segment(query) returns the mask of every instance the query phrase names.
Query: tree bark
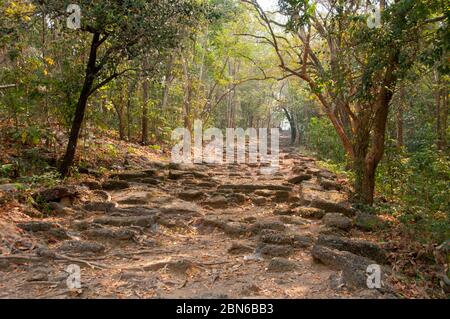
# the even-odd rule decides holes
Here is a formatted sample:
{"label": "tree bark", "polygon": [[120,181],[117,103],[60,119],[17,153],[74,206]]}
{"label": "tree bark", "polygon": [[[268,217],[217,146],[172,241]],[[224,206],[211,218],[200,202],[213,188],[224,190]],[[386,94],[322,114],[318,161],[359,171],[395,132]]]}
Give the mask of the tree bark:
{"label": "tree bark", "polygon": [[126,124],[125,106],[124,95],[124,91],[125,87],[123,83],[119,83],[118,86],[119,86],[118,91],[119,89],[119,97],[118,101],[114,101],[114,98],[113,101],[113,105],[116,111],[118,119],[119,124],[118,126],[119,130],[119,134],[120,140],[125,140],[126,138],[126,128],[125,130]]}
{"label": "tree bark", "polygon": [[192,92],[192,82],[191,77],[189,73],[189,66],[186,58],[181,53],[182,63],[185,80],[184,87],[184,94],[183,109],[184,125],[186,129],[188,129],[191,133],[192,129],[192,126],[190,117],[191,115]]}
{"label": "tree bark", "polygon": [[173,73],[172,75],[173,61],[174,57],[172,55],[169,59],[169,63],[168,63],[166,75],[162,94],[161,109],[164,111],[167,107],[167,106],[169,99],[169,93],[170,87],[174,78]]}
{"label": "tree bark", "polygon": [[[142,136],[141,141],[143,145],[148,145],[149,142],[148,137],[149,133],[148,114],[148,104],[149,88],[149,84],[146,74],[145,76],[144,74],[142,87],[143,91],[143,96],[142,117]],[[146,70],[148,65],[147,59],[145,57],[144,62],[144,70]]]}
{"label": "tree bark", "polygon": [[290,124],[291,130],[291,143],[293,146],[296,142],[297,138],[297,126],[295,122],[293,117],[285,107],[282,107],[283,111],[284,111],[287,118]]}
{"label": "tree bark", "polygon": [[403,86],[400,90],[400,98],[396,116],[396,126],[397,130],[396,135],[397,144],[397,148],[400,149],[404,146],[404,132],[403,134],[404,128],[404,122],[403,115],[405,99],[405,90]]}
{"label": "tree bark", "polygon": [[443,95],[442,106],[443,110],[442,119],[442,149],[445,150],[447,149],[448,141],[447,133],[448,121],[448,88],[444,86],[443,91]]}
{"label": "tree bark", "polygon": [[437,86],[435,94],[435,101],[436,99],[435,108],[436,130],[436,135],[437,139],[436,144],[438,149],[442,151],[442,141],[441,114],[441,106],[442,96],[441,81],[439,73],[436,70],[436,84]]}
{"label": "tree bark", "polygon": [[132,98],[131,96],[134,91],[134,84],[128,82],[127,104],[127,135],[128,141],[131,141],[131,112],[132,102]]}
{"label": "tree bark", "polygon": [[100,33],[94,33],[91,44],[89,57],[87,65],[84,83],[80,95],[75,112],[65,156],[64,156],[60,170],[62,177],[67,177],[74,161],[80,130],[83,122],[88,99],[90,95],[97,71],[96,69],[97,51],[98,47],[100,44]]}

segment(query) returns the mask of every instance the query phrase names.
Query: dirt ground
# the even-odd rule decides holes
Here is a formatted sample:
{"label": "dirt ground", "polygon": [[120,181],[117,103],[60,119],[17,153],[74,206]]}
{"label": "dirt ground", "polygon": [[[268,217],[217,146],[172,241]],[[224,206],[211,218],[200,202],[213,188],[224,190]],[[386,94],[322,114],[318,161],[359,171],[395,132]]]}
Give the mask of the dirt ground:
{"label": "dirt ground", "polygon": [[[332,262],[319,262],[320,258],[313,258],[312,251],[320,234],[338,235],[351,239],[362,237],[362,231],[355,227],[326,227],[321,217],[334,209],[317,207],[314,202],[323,200],[348,206],[345,182],[333,174],[317,167],[314,159],[298,154],[283,142],[279,171],[264,175],[260,165],[243,164],[229,165],[177,165],[160,162],[131,171],[122,172],[106,181],[92,179],[90,183],[76,185],[77,195],[56,190],[51,206],[54,212],[44,219],[25,216],[22,220],[14,220],[14,226],[3,224],[1,228],[12,227],[11,233],[17,233],[17,238],[2,238],[14,247],[0,255],[0,298],[389,298],[392,294],[358,285],[348,285],[341,277],[343,269]],[[80,265],[81,289],[70,289],[67,284],[69,265]]]}

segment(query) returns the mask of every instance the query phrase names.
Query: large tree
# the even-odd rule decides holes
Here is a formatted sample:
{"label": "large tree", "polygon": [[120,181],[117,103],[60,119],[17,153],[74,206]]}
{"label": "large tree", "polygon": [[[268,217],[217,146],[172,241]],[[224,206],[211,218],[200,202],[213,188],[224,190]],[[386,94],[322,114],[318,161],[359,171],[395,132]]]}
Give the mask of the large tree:
{"label": "large tree", "polygon": [[[89,97],[104,85],[131,70],[123,65],[125,61],[143,56],[151,60],[148,65],[149,70],[160,61],[161,54],[167,49],[176,47],[180,40],[188,35],[187,28],[193,24],[195,20],[201,18],[202,1],[192,0],[155,0],[149,1],[141,0],[125,1],[113,0],[91,1],[84,0],[77,2],[81,8],[82,20],[79,32],[81,37],[90,35],[90,44],[86,61],[84,80],[74,115],[67,149],[61,167],[61,175],[67,176],[74,160],[78,139]],[[40,13],[48,15],[54,19],[66,19],[65,10],[70,1],[58,0],[40,1]],[[64,32],[74,32],[66,28]]]}
{"label": "large tree", "polygon": [[[273,47],[279,60],[279,66],[287,76],[297,77],[306,83],[337,131],[343,146],[352,162],[355,175],[355,186],[356,200],[368,204],[373,204],[375,184],[375,172],[384,152],[386,124],[391,100],[395,92],[397,84],[403,75],[426,50],[432,49],[435,60],[444,54],[442,46],[448,24],[448,17],[444,15],[446,2],[437,0],[412,0],[380,1],[382,16],[382,25],[378,28],[370,28],[367,22],[366,6],[363,1],[325,0],[312,2],[307,0],[280,0],[277,14],[265,12],[256,0],[241,0],[256,9],[258,20],[266,28],[266,33],[248,35]],[[288,19],[276,19],[282,14]],[[427,27],[434,24],[434,30]]]}

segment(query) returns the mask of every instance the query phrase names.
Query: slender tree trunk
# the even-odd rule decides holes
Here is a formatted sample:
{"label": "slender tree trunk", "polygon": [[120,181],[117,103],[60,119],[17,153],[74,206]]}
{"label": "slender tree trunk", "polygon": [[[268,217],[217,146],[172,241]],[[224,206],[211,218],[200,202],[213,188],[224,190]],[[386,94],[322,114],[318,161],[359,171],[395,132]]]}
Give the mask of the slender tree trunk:
{"label": "slender tree trunk", "polygon": [[[148,145],[149,141],[148,140],[149,131],[148,116],[148,107],[149,87],[149,83],[146,75],[144,75],[142,87],[143,91],[143,96],[142,117],[142,136],[141,141],[143,145]],[[148,65],[147,58],[145,58],[144,61],[144,69],[146,70]]]}
{"label": "slender tree trunk", "polygon": [[396,135],[397,144],[397,148],[400,149],[404,146],[404,136],[403,132],[404,122],[403,115],[405,99],[405,90],[403,86],[400,90],[400,98],[399,105],[397,109],[396,118],[396,126],[397,130]]}
{"label": "slender tree trunk", "polygon": [[127,104],[127,133],[128,141],[131,141],[131,115],[132,99],[131,95],[133,94],[134,88],[133,90],[134,85],[132,83],[128,83],[128,87]]}
{"label": "slender tree trunk", "polygon": [[445,150],[447,149],[448,141],[447,133],[448,125],[448,88],[444,86],[443,91],[443,95],[442,106],[443,110],[442,117],[442,149]]}
{"label": "slender tree trunk", "polygon": [[119,134],[120,140],[125,140],[126,138],[126,129],[125,131],[126,123],[125,106],[124,95],[124,91],[125,87],[123,83],[118,83],[119,89],[119,96],[120,94],[118,101],[114,101],[114,98],[113,101],[113,105],[116,111],[118,119],[119,125]]}
{"label": "slender tree trunk", "polygon": [[297,126],[294,120],[294,118],[285,107],[282,107],[283,111],[284,111],[287,118],[290,124],[291,132],[291,144],[295,144],[297,139]]}
{"label": "slender tree trunk", "polygon": [[172,56],[171,56],[168,63],[163,90],[162,94],[161,109],[164,111],[167,107],[167,106],[169,99],[169,93],[170,87],[174,78],[172,72],[173,65],[173,61],[174,57]]}
{"label": "slender tree trunk", "polygon": [[124,107],[120,107],[120,108],[121,109],[117,110],[119,125],[119,132],[120,140],[125,140],[126,138],[126,128],[125,130],[126,125],[125,121],[125,116]]}
{"label": "slender tree trunk", "polygon": [[442,137],[441,116],[441,106],[442,96],[441,81],[439,73],[436,70],[436,78],[437,86],[435,94],[435,108],[436,130],[436,135],[437,139],[436,144],[438,149],[442,151]]}
{"label": "slender tree trunk", "polygon": [[403,111],[401,107],[397,110],[397,132],[396,136],[397,144],[397,148],[400,149],[404,146],[404,139],[403,128],[404,124],[403,115]]}
{"label": "slender tree trunk", "polygon": [[192,131],[192,126],[190,117],[191,115],[191,111],[192,93],[193,95],[192,88],[192,81],[191,77],[189,73],[189,66],[186,58],[181,53],[182,63],[185,80],[184,89],[183,113],[184,121],[184,125],[187,130]]}
{"label": "slender tree trunk", "polygon": [[92,40],[89,57],[87,65],[84,83],[80,95],[75,112],[75,114],[72,125],[69,139],[66,152],[62,162],[60,172],[63,178],[67,176],[74,161],[80,131],[83,121],[87,104],[95,78],[96,72],[97,49],[100,43],[100,33],[94,33]]}

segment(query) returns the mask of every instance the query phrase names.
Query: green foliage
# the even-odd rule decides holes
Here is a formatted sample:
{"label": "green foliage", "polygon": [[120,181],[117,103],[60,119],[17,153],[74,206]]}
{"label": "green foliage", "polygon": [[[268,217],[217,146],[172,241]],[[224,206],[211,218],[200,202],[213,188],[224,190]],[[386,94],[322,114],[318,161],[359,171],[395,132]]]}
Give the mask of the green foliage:
{"label": "green foliage", "polygon": [[6,164],[4,165],[0,165],[0,177],[9,177],[11,173],[12,173],[14,169],[14,165],[12,164]]}
{"label": "green foliage", "polygon": [[13,134],[13,138],[18,142],[24,145],[38,145],[41,141],[44,131],[40,129],[41,128],[35,126],[31,126],[17,131]]}
{"label": "green foliage", "polygon": [[307,0],[279,0],[278,3],[280,7],[282,13],[290,18],[287,24],[287,30],[296,31],[300,27],[306,26],[313,17],[316,10],[316,2]]}
{"label": "green foliage", "polygon": [[26,183],[30,185],[32,187],[52,187],[57,185],[61,183],[61,177],[59,173],[54,170],[50,170],[40,175],[35,175],[28,177],[24,177],[20,179],[19,179],[22,183]]}
{"label": "green foliage", "polygon": [[320,159],[328,159],[333,161],[337,163],[341,163],[345,162],[346,157],[345,152],[341,144],[338,136],[334,128],[328,119],[329,118],[321,117],[322,118],[313,117],[311,120],[307,129],[307,145],[311,150],[315,151]]}
{"label": "green foliage", "polygon": [[399,149],[390,143],[377,174],[377,188],[380,194],[384,195],[391,203],[397,207],[397,214],[402,222],[416,230],[421,238],[438,242],[442,241],[450,236],[450,199],[448,195],[448,187],[450,179],[450,161],[447,155],[437,151],[433,146],[424,147],[412,153]]}

